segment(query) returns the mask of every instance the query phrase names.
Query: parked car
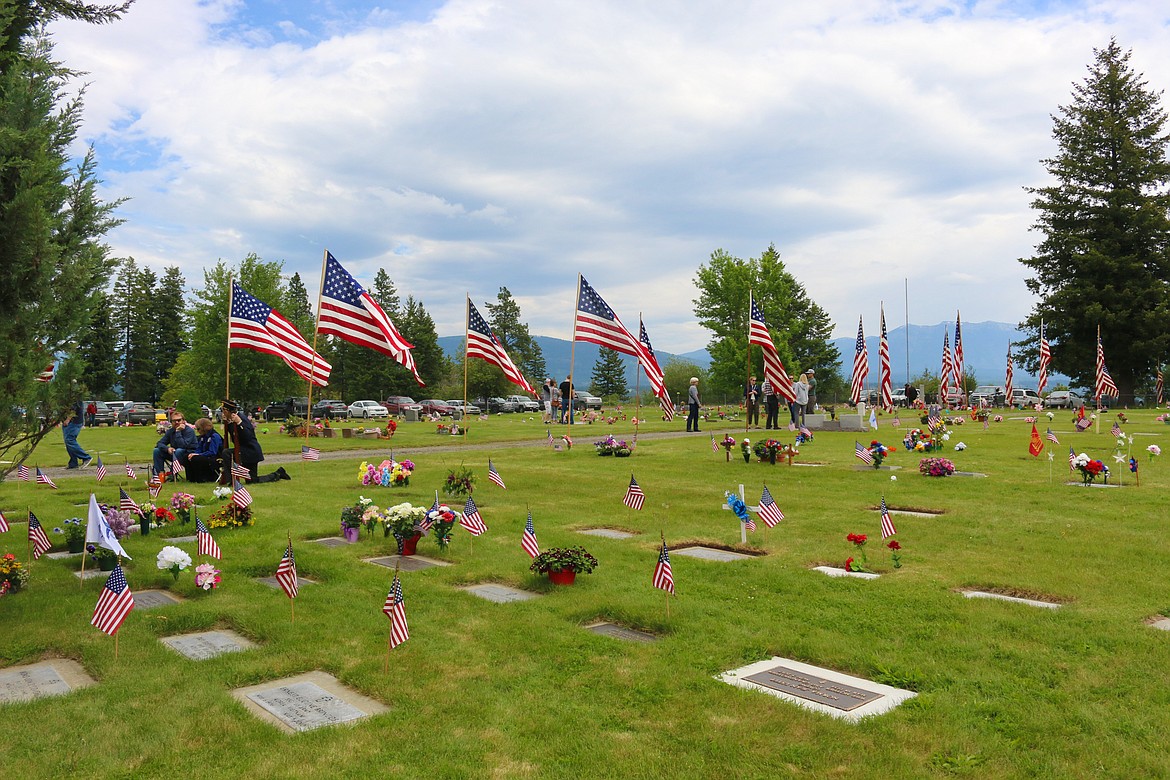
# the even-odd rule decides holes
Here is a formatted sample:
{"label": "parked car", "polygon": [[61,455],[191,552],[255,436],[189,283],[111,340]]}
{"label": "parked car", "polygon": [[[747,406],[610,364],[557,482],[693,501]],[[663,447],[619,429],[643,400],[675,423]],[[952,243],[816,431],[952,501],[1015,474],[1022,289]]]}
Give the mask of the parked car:
{"label": "parked car", "polygon": [[1041,398],[1034,390],[1023,388],[1013,388],[1011,397],[1009,400],[1011,407],[1021,408],[1028,407],[1043,403]]}
{"label": "parked car", "polygon": [[129,423],[147,425],[153,425],[157,420],[160,413],[165,419],[165,411],[155,409],[154,405],[148,402],[135,402],[118,413],[118,423]]}
{"label": "parked car", "polygon": [[348,412],[350,417],[357,418],[388,417],[389,413],[388,409],[384,406],[373,400],[358,400],[348,406]]}
{"label": "parked car", "polygon": [[976,387],[969,395],[969,403],[974,406],[984,405],[986,406],[1001,405],[1006,398],[1004,388],[999,386],[987,385]]}
{"label": "parked car", "polygon": [[454,409],[458,411],[462,411],[465,415],[475,415],[479,414],[483,411],[480,407],[473,404],[467,404],[465,409],[463,399],[451,399],[446,402]]}
{"label": "parked car", "polygon": [[1078,408],[1084,403],[1084,399],[1080,395],[1074,391],[1068,390],[1059,390],[1051,392],[1044,401],[1045,408]]}
{"label": "parked car", "polygon": [[574,404],[574,409],[601,410],[604,401],[599,397],[583,392],[577,392]]}
{"label": "parked car", "polygon": [[94,425],[107,425],[112,426],[116,424],[117,420],[117,414],[104,401],[83,401],[83,409],[88,409],[90,402],[96,406],[96,412],[94,416]]}
{"label": "parked car", "polygon": [[426,414],[453,415],[456,409],[445,401],[437,399],[427,399],[420,402],[421,411]]}
{"label": "parked car", "polygon": [[415,402],[413,398],[402,396],[392,396],[387,398],[384,404],[390,414],[399,415],[403,415],[408,410],[413,410],[421,413],[423,409],[422,405]]}
{"label": "parked car", "polygon": [[304,419],[308,416],[309,405],[308,397],[290,397],[272,402],[262,410],[263,420],[270,421],[284,420],[292,416]]}
{"label": "parked car", "polygon": [[125,408],[131,406],[134,402],[122,400],[116,400],[114,401],[109,401],[105,402],[107,406],[113,413],[116,419],[118,414]]}
{"label": "parked car", "polygon": [[314,404],[312,414],[313,418],[342,419],[349,417],[348,405],[340,400],[321,400]]}
{"label": "parked car", "polygon": [[482,398],[474,399],[474,403],[486,409],[490,414],[501,413],[508,413],[517,411],[515,404],[511,401],[501,397],[491,397],[486,399]]}
{"label": "parked car", "polygon": [[541,407],[540,402],[529,396],[521,395],[512,395],[507,397],[507,400],[513,402],[518,412],[537,412],[541,411]]}

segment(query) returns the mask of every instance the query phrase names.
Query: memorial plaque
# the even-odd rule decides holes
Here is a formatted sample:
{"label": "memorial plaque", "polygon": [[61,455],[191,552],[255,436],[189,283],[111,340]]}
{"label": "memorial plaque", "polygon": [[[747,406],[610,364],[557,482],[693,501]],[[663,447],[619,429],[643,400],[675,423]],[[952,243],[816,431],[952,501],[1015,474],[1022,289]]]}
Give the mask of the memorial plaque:
{"label": "memorial plaque", "polygon": [[[256,581],[269,587],[275,589],[281,589],[281,587],[274,576],[262,578],[255,578]],[[298,588],[305,585],[318,583],[316,581],[298,576],[297,581]]]}
{"label": "memorial plaque", "polygon": [[218,630],[162,638],[160,641],[191,660],[206,660],[223,654],[242,651],[255,646],[252,642],[230,631]]}
{"label": "memorial plaque", "polygon": [[198,538],[194,535],[187,535],[189,536],[174,537],[165,539],[166,542],[174,544],[189,543],[195,543]]}
{"label": "memorial plaque", "polygon": [[829,464],[817,462],[795,462],[791,465],[799,467],[824,467]]}
{"label": "memorial plaque", "polygon": [[672,554],[697,558],[710,561],[727,562],[753,559],[755,556],[714,548],[699,546],[671,550]]}
{"label": "memorial plaque", "polygon": [[983,473],[973,472],[959,471],[955,471],[952,476],[962,477],[981,478],[985,478],[989,475]]}
{"label": "memorial plaque", "polygon": [[59,551],[57,552],[51,552],[46,554],[45,557],[50,559],[57,560],[65,559],[80,556],[84,553],[74,553],[66,551]]}
{"label": "memorial plaque", "polygon": [[437,560],[415,555],[408,556],[392,555],[378,558],[365,559],[365,562],[393,569],[397,566],[402,571],[417,571],[435,567],[451,566],[450,562]]}
{"label": "memorial plaque", "polygon": [[844,577],[866,579],[876,579],[880,577],[880,574],[869,572],[859,572],[849,571],[843,568],[826,566],[816,566],[813,570],[818,571],[832,577]]}
{"label": "memorial plaque", "polygon": [[134,593],[134,603],[135,609],[143,610],[172,605],[180,603],[183,599],[166,591],[158,590],[144,590]]}
{"label": "memorial plaque", "polygon": [[104,581],[109,576],[111,572],[105,571],[95,568],[89,568],[84,571],[74,571],[73,574],[80,579],[85,580],[100,578]]}
{"label": "memorial plaque", "polygon": [[629,641],[643,642],[647,643],[657,641],[658,637],[651,633],[628,628],[623,626],[607,622],[596,623],[585,627],[588,631],[602,635]]}
{"label": "memorial plaque", "polygon": [[367,717],[367,713],[341,698],[330,693],[313,682],[306,681],[278,687],[265,689],[247,694],[247,698],[274,716],[294,732],[301,732],[352,721]]}
{"label": "memorial plaque", "polygon": [[[889,508],[888,512],[892,515],[910,516],[914,517],[929,518],[936,517],[944,513],[941,511],[919,511]],[[880,508],[874,508],[873,511],[880,512]]]}
{"label": "memorial plaque", "polygon": [[858,471],[889,471],[900,470],[902,466],[893,466],[881,465],[876,468],[872,466],[858,464],[853,466],[853,470]]}
{"label": "memorial plaque", "polygon": [[581,530],[580,533],[599,537],[614,539],[623,539],[635,537],[636,534],[629,532],[606,528],[591,528]]}
{"label": "memorial plaque", "polygon": [[350,543],[341,537],[328,537],[312,540],[313,542],[330,548],[347,546]]}
{"label": "memorial plaque", "polygon": [[478,585],[465,587],[464,590],[482,598],[497,603],[506,603],[529,600],[538,598],[539,594],[494,583],[486,583]]}
{"label": "memorial plaque", "polygon": [[1158,616],[1149,622],[1149,623],[1153,628],[1165,631],[1170,631],[1170,618],[1163,616]]}
{"label": "memorial plaque", "polygon": [[882,698],[882,694],[866,690],[788,668],[784,666],[777,666],[768,670],[743,677],[742,679],[775,690],[783,692],[847,712],[868,703]]}
{"label": "memorial plaque", "polygon": [[12,702],[28,701],[39,698],[66,694],[77,688],[84,687],[94,682],[77,662],[66,659],[52,659],[34,664],[0,669],[0,704]]}
{"label": "memorial plaque", "polygon": [[1010,596],[993,592],[975,591],[963,591],[963,595],[968,598],[976,598],[1000,600],[1023,604],[1039,608],[1056,609],[1060,608],[1061,604],[1057,603],[1032,599]]}

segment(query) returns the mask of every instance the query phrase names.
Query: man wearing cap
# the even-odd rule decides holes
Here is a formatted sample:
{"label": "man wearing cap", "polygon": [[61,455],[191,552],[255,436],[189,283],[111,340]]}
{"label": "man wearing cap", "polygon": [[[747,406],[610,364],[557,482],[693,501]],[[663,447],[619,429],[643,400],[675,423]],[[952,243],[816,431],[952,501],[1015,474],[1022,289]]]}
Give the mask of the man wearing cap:
{"label": "man wearing cap", "polygon": [[[270,482],[291,478],[281,466],[276,471],[263,477],[258,477],[258,463],[264,460],[264,455],[256,437],[253,423],[249,418],[240,414],[238,402],[224,401],[222,406],[225,434],[225,443],[233,445],[225,453],[225,459],[229,464],[235,460],[235,448],[239,451],[238,462],[250,471],[250,482],[261,483]],[[224,477],[230,484],[230,467],[224,469]]]}
{"label": "man wearing cap", "polygon": [[758,430],[759,426],[759,404],[761,396],[761,390],[756,377],[752,376],[749,381],[745,386],[744,396],[744,400],[747,413],[747,426],[755,425]]}
{"label": "man wearing cap", "polygon": [[808,402],[805,409],[810,413],[815,413],[817,405],[815,372],[812,368],[806,371],[808,387]]}

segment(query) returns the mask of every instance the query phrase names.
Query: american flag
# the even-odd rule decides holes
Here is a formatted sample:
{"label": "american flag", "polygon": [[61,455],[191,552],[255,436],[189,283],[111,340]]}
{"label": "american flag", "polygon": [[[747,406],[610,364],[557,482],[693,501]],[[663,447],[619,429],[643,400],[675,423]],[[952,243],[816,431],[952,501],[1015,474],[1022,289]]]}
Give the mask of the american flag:
{"label": "american flag", "polygon": [[[799,428],[799,432],[802,437],[808,438],[812,438],[812,431],[802,424]],[[896,416],[894,420],[895,428],[898,423],[898,418]]]}
{"label": "american flag", "polygon": [[119,487],[120,498],[119,503],[119,509],[125,511],[131,511],[140,515],[142,514],[142,510],[125,490]]}
{"label": "american flag", "polygon": [[322,386],[327,385],[332,366],[313,350],[293,325],[278,312],[252,296],[233,280],[230,316],[228,331],[228,347],[244,348],[278,356],[302,378]]}
{"label": "american flag", "polygon": [[147,484],[148,492],[152,499],[157,498],[161,491],[163,482],[161,475],[154,473],[152,467],[148,472],[149,474]]}
{"label": "american flag", "polygon": [[1100,329],[1098,328],[1096,356],[1095,395],[1098,400],[1103,396],[1111,396],[1116,397],[1119,393],[1118,388],[1106,367],[1102,343],[1100,336]]}
{"label": "american flag", "polygon": [[1114,421],[1112,426],[1110,432],[1112,436],[1117,437],[1122,434],[1122,430],[1118,422]]}
{"label": "american flag", "polygon": [[656,360],[650,356],[645,346],[628,331],[614,312],[585,279],[579,275],[579,292],[574,327],[574,340],[594,343],[635,357],[646,372],[654,394],[660,397],[664,390],[662,371],[658,370]]}
{"label": "american flag", "polygon": [[882,409],[889,411],[893,409],[892,390],[892,382],[889,346],[883,305],[880,317],[879,370],[880,405]]}
{"label": "american flag", "polygon": [[533,559],[539,555],[539,548],[534,527],[531,511],[529,511],[525,528],[522,537],[522,547]]}
{"label": "american flag", "polygon": [[290,599],[296,598],[298,591],[298,580],[294,554],[290,540],[275,574],[275,579],[282,589]]}
{"label": "american flag", "polygon": [[1084,417],[1076,419],[1075,426],[1079,432],[1083,432],[1090,427],[1092,423],[1089,418]]}
{"label": "american flag", "polygon": [[18,478],[23,481],[30,481],[30,471],[26,465],[22,463],[18,467]]}
{"label": "american flag", "polygon": [[942,363],[940,375],[939,403],[946,407],[953,369],[949,344],[949,331],[944,329],[944,341]]}
{"label": "american flag", "polygon": [[863,329],[863,318],[859,317],[859,323],[857,337],[855,345],[855,352],[851,385],[851,404],[856,405],[861,402],[869,370],[868,361],[868,354]]}
{"label": "american flag", "polygon": [[50,550],[52,545],[39,521],[30,509],[28,515],[28,539],[32,544],[33,558],[38,559],[46,552]]}
{"label": "american flag", "polygon": [[631,479],[627,490],[623,500],[624,504],[634,510],[641,510],[645,500],[645,495],[632,474]]}
{"label": "american flag", "polygon": [[1042,397],[1046,388],[1048,380],[1048,371],[1051,360],[1051,353],[1049,344],[1045,334],[1044,322],[1041,320],[1040,324],[1039,341],[1040,339],[1039,352],[1038,387],[1037,391]]}
{"label": "american flag", "polygon": [[36,381],[41,382],[50,382],[54,377],[54,364],[50,363],[36,377]]}
{"label": "american flag", "polygon": [[129,479],[136,479],[136,471],[127,461],[125,465],[126,474]]}
{"label": "american flag", "polygon": [[897,532],[892,520],[886,503],[882,495],[880,506],[881,518],[881,532],[883,540],[890,537],[894,536]]}
{"label": "american flag", "polygon": [[867,448],[863,447],[860,443],[855,441],[855,457],[868,465],[873,465],[873,459],[872,455]]}
{"label": "american flag", "polygon": [[207,555],[221,560],[221,551],[211,534],[209,530],[200,518],[196,518],[197,555]]}
{"label": "american flag", "polygon": [[391,622],[389,644],[392,649],[408,639],[409,635],[404,606],[404,597],[399,576],[396,572],[390,591],[389,591],[382,610],[387,615]]}
{"label": "american flag", "polygon": [[1006,398],[1010,400],[1012,398],[1014,369],[1013,368],[1013,358],[1011,349],[1011,345],[1009,342],[1007,357],[1005,384],[1005,392]]}
{"label": "american flag", "polygon": [[2,511],[0,511],[0,533],[6,532],[10,530],[10,526],[8,520],[4,515]]}
{"label": "american flag", "polygon": [[96,477],[96,481],[100,482],[104,479],[107,474],[107,470],[102,461],[100,456],[98,456],[97,460]]}
{"label": "american flag", "polygon": [[250,478],[250,472],[248,468],[237,462],[233,461],[230,469],[231,475],[234,479],[242,480],[246,480]]}
{"label": "american flag", "polygon": [[554,445],[554,438],[552,434],[550,429],[546,429],[547,439],[548,443],[550,447]]}
{"label": "american flag", "polygon": [[1050,427],[1046,430],[1046,439],[1050,442],[1054,444],[1060,444],[1060,443],[1057,437],[1052,431]]}
{"label": "american flag", "polygon": [[173,453],[173,457],[171,463],[171,472],[173,476],[176,476],[183,473],[185,470],[176,453]]}
{"label": "american flag", "polygon": [[48,475],[40,470],[39,465],[36,468],[36,482],[40,484],[45,484],[49,486],[53,489],[58,489],[58,488]]}
{"label": "american flag", "polygon": [[892,427],[896,429],[900,427],[900,417],[896,411],[894,416],[891,422]]}
{"label": "american flag", "polygon": [[467,316],[466,353],[469,358],[478,358],[501,369],[508,380],[532,395],[536,395],[534,388],[525,378],[508,355],[504,346],[469,298],[467,302],[468,312]]}
{"label": "american flag", "polygon": [[765,379],[769,380],[778,394],[790,402],[796,401],[791,379],[786,372],[772,339],[762,312],[752,297],[750,297],[748,345],[757,345],[762,348]]}
{"label": "american flag", "polygon": [[653,577],[653,587],[674,594],[675,590],[671,564],[668,549],[665,541],[663,541]]}
{"label": "american flag", "polygon": [[1160,406],[1163,402],[1163,396],[1164,386],[1162,369],[1159,367],[1156,372],[1155,387],[1156,403]]}
{"label": "american flag", "polygon": [[460,526],[473,536],[478,536],[486,532],[487,528],[479,511],[471,496],[469,496],[464,508],[464,511],[459,521]]}
{"label": "american flag", "polygon": [[249,506],[252,502],[252,498],[244,485],[237,480],[234,480],[231,502],[241,509]]}
{"label": "american flag", "polygon": [[928,428],[933,430],[942,426],[942,419],[940,415],[932,413],[933,414],[928,415]]}
{"label": "american flag", "polygon": [[495,468],[491,460],[489,458],[488,465],[488,480],[506,490],[506,486],[498,472]]}
{"label": "american flag", "polygon": [[308,445],[302,445],[301,452],[301,456],[303,460],[314,461],[318,461],[320,458],[320,453],[319,449],[307,446]]}
{"label": "american flag", "polygon": [[745,527],[746,531],[750,532],[754,532],[758,529],[752,517],[749,510],[746,518],[742,521]]}
{"label": "american flag", "polygon": [[711,447],[713,452],[718,453],[719,451],[719,446],[715,439],[713,435],[711,437]]}
{"label": "american flag", "polygon": [[381,307],[341,265],[327,250],[319,318],[318,333],[334,335],[353,343],[376,350],[390,357],[411,372],[419,386],[425,386],[419,375],[411,350],[414,346],[404,339]]}
{"label": "american flag", "polygon": [[[643,322],[640,318],[639,323],[640,328],[639,340],[645,351],[645,361],[641,363],[649,378],[652,369],[661,387],[661,391],[655,391],[664,414],[664,419],[668,422],[674,419],[674,405],[664,384],[664,373],[659,364]],[[653,380],[651,386],[655,386]]]}
{"label": "american flag", "polygon": [[1076,457],[1075,451],[1070,444],[1070,447],[1068,459],[1070,471],[1073,469]]}
{"label": "american flag", "polygon": [[958,311],[956,317],[955,335],[952,365],[952,377],[957,391],[964,394],[964,355],[962,343],[961,328],[961,323]]}
{"label": "american flag", "polygon": [[125,619],[134,606],[134,597],[119,562],[109,575],[95,608],[90,624],[109,635],[115,635]]}
{"label": "american flag", "polygon": [[765,484],[759,506],[759,514],[768,528],[772,528],[784,519],[784,515],[776,503],[770,491]]}

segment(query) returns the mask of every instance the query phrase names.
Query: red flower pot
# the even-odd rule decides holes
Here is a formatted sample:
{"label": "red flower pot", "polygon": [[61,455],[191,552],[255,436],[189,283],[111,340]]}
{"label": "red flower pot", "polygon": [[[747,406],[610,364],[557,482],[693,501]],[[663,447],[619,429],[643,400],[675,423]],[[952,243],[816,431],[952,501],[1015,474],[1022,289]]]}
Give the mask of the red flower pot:
{"label": "red flower pot", "polygon": [[400,555],[407,556],[416,554],[416,550],[417,544],[421,537],[421,534],[415,534],[415,535],[402,541],[402,551]]}
{"label": "red flower pot", "polygon": [[547,574],[550,581],[555,584],[560,585],[570,585],[575,582],[576,572],[571,570],[559,571],[554,571],[550,570]]}

